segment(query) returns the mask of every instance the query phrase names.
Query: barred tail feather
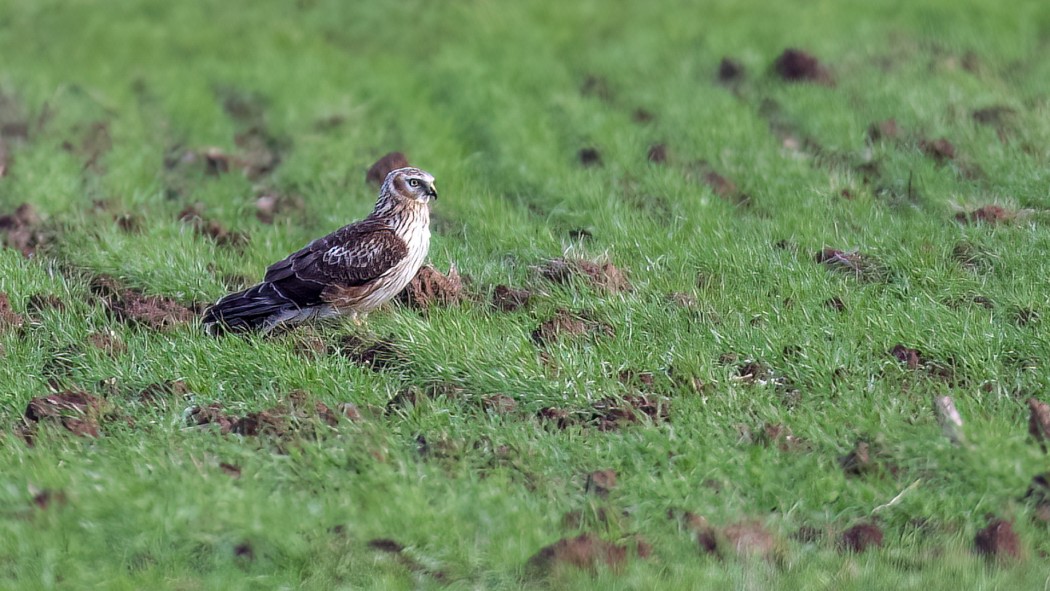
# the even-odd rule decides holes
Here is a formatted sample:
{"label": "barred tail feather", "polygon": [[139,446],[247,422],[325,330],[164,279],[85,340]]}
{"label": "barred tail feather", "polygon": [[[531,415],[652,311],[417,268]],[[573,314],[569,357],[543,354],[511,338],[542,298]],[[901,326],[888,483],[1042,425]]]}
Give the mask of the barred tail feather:
{"label": "barred tail feather", "polygon": [[227,295],[204,311],[202,321],[208,333],[213,335],[223,331],[244,332],[259,330],[267,332],[279,323],[300,315],[302,311],[296,303],[285,296],[271,283],[262,283],[242,291]]}

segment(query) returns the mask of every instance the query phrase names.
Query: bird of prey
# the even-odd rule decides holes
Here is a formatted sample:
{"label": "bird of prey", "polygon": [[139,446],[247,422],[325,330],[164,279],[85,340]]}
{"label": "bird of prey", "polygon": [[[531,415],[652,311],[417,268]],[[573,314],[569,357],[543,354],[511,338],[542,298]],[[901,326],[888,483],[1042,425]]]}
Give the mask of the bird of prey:
{"label": "bird of prey", "polygon": [[437,199],[433,175],[417,168],[407,167],[393,170],[386,176],[373,212],[364,219],[341,228],[322,238],[313,241],[297,252],[269,267],[262,282],[246,290],[225,296],[205,311],[202,322],[210,335],[222,331],[267,333],[280,324],[297,323],[311,319],[347,315],[359,322],[369,312],[395,296],[410,282],[421,266],[429,249],[429,209],[431,200]]}

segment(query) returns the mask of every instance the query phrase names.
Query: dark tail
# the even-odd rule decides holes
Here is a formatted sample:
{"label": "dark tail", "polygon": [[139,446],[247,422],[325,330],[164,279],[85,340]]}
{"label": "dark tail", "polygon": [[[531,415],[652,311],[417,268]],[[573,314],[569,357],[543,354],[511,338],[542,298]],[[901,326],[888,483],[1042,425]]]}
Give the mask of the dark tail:
{"label": "dark tail", "polygon": [[242,332],[272,329],[280,317],[299,307],[282,294],[270,283],[262,283],[242,291],[227,295],[205,310],[201,321],[208,333],[214,335],[225,331]]}

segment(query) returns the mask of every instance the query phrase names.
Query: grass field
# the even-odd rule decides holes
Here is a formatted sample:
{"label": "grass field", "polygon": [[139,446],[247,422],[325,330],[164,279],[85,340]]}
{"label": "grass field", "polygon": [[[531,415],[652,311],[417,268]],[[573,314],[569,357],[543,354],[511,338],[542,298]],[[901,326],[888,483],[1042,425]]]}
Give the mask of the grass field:
{"label": "grass field", "polygon": [[[0,0],[0,289],[9,303],[0,310],[0,589],[698,588],[793,589],[1041,589],[1050,581],[1050,489],[1032,483],[1048,460],[1029,432],[1029,398],[1050,403],[1050,4],[1038,1],[712,2],[212,2]],[[203,304],[259,280],[267,264],[369,211],[377,195],[364,173],[380,156],[395,149],[438,178],[430,261],[442,272],[454,264],[464,279],[462,301],[387,305],[364,324],[310,325],[268,338],[207,338],[194,318]],[[964,426],[942,426],[933,400],[950,396]],[[530,294],[523,306],[494,306],[501,285]],[[787,47],[808,52],[778,63]]]}

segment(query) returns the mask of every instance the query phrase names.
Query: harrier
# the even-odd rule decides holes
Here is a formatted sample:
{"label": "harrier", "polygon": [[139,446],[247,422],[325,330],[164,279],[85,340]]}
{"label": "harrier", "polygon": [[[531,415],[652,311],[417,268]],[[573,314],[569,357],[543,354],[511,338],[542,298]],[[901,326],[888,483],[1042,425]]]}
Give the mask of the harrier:
{"label": "harrier", "polygon": [[399,293],[417,273],[428,252],[430,235],[429,224],[430,201],[437,199],[433,175],[416,168],[407,167],[393,170],[386,176],[374,209],[369,216],[310,243],[300,250],[268,268],[262,282],[246,290],[225,296],[204,312],[202,323],[211,335],[223,330],[239,332],[257,331],[265,333],[282,324],[346,315],[358,320]]}

